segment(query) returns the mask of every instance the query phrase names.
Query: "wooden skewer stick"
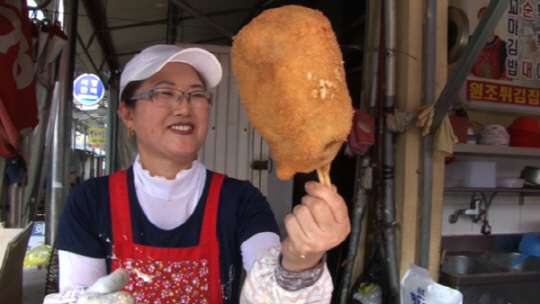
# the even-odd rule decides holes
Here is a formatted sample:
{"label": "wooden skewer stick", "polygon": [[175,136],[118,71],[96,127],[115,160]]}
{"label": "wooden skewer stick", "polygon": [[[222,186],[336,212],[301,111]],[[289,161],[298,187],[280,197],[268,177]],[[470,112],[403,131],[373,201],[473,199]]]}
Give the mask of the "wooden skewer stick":
{"label": "wooden skewer stick", "polygon": [[321,183],[329,187],[331,187],[330,174],[329,176],[330,168],[330,164],[327,164],[316,170],[317,172],[318,178]]}
{"label": "wooden skewer stick", "polygon": [[318,176],[319,182],[324,184],[324,181],[325,179],[323,175],[322,168],[321,170],[320,168],[316,170]]}

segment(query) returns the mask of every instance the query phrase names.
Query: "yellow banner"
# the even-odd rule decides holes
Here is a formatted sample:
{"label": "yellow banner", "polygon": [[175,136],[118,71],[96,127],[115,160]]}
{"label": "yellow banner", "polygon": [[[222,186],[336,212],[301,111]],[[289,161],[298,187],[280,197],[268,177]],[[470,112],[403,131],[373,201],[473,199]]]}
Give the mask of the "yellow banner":
{"label": "yellow banner", "polygon": [[104,128],[98,128],[92,127],[88,129],[89,146],[96,148],[103,148],[105,147],[106,135],[106,129]]}

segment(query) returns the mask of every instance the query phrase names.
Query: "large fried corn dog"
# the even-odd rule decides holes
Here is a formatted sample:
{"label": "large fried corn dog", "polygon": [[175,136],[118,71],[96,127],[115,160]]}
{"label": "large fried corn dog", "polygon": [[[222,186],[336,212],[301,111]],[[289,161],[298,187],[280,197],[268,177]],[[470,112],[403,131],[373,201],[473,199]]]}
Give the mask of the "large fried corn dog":
{"label": "large fried corn dog", "polygon": [[278,8],[266,10],[244,27],[234,39],[231,52],[232,68],[237,81],[242,103],[252,124],[267,143],[277,163],[277,176],[281,179],[288,179],[298,172],[308,173],[317,169],[322,183],[330,184],[328,173],[330,164],[346,139],[351,127],[353,111],[345,79],[342,56],[334,33],[328,20],[321,12],[300,6],[290,5]]}

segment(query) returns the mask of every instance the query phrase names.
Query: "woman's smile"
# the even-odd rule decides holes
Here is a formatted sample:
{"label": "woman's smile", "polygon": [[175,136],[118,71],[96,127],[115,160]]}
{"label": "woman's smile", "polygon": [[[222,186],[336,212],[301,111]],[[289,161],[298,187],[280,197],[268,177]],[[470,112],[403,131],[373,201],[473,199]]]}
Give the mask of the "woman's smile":
{"label": "woman's smile", "polygon": [[195,128],[193,124],[189,123],[178,123],[180,124],[175,124],[168,127],[173,133],[183,135],[189,135],[193,134]]}

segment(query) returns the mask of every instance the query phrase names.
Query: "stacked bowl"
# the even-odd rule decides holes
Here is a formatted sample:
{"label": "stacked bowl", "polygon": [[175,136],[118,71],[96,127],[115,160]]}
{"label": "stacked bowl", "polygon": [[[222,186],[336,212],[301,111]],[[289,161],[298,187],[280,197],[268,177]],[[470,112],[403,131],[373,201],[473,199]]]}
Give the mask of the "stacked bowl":
{"label": "stacked bowl", "polygon": [[487,145],[502,146],[509,146],[510,136],[505,127],[501,125],[495,124],[491,124],[483,128],[479,134],[479,144]]}
{"label": "stacked bowl", "polygon": [[512,124],[508,127],[508,131],[510,135],[509,146],[524,147],[540,148],[540,125],[536,118],[527,116],[522,116],[515,119]]}

